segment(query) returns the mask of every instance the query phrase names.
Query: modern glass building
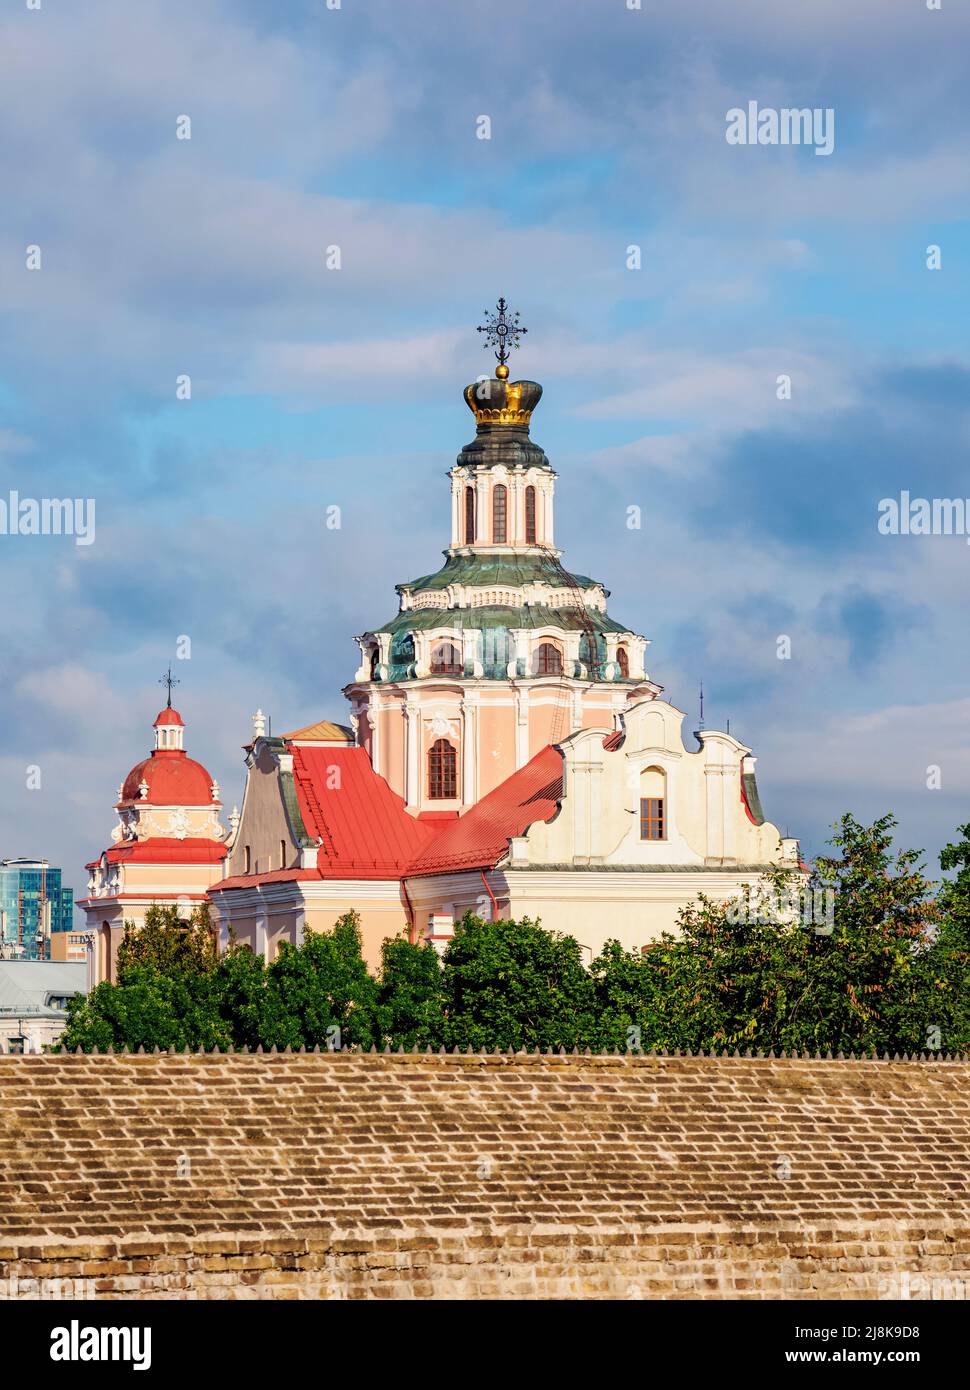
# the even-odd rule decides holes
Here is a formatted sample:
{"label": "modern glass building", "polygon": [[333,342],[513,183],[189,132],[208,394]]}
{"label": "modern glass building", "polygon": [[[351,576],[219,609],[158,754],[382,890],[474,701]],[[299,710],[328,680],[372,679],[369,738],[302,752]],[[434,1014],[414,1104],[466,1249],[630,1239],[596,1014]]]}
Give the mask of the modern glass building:
{"label": "modern glass building", "polygon": [[47,861],[27,859],[0,859],[0,956],[7,959],[42,960],[50,958],[50,939],[52,934],[73,929],[73,890],[62,886],[60,869],[52,867]]}

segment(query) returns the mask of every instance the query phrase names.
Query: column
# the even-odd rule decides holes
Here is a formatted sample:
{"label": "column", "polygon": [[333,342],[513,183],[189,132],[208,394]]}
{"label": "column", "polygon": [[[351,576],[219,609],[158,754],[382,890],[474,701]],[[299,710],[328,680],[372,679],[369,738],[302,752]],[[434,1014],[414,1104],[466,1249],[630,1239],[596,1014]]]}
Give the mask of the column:
{"label": "column", "polygon": [[705,782],[707,806],[707,842],[705,859],[709,862],[720,862],[723,857],[723,769],[719,766],[707,766],[705,770]]}
{"label": "column", "polygon": [[480,471],[476,480],[476,542],[480,544],[491,542],[490,474],[484,471]]}
{"label": "column", "polygon": [[406,724],[406,803],[409,807],[417,805],[420,798],[420,741],[421,731],[418,705],[409,701],[405,706]]}
{"label": "column", "polygon": [[528,689],[519,689],[516,693],[516,771],[529,761],[529,694]]}
{"label": "column", "polygon": [[477,745],[478,721],[477,716],[478,700],[466,695],[461,704],[462,740],[462,756],[463,760],[461,796],[463,805],[469,805],[477,801]]}
{"label": "column", "polygon": [[722,854],[725,860],[736,861],[738,856],[737,833],[739,818],[743,813],[740,792],[740,764],[725,764],[722,773]]}
{"label": "column", "polygon": [[458,546],[461,542],[461,522],[462,518],[461,503],[461,480],[453,474],[452,479],[452,533],[451,546]]}
{"label": "column", "polygon": [[386,776],[381,761],[380,715],[382,707],[382,702],[376,694],[371,693],[369,697],[366,711],[371,734],[370,760],[373,768],[380,776]]}
{"label": "column", "polygon": [[520,545],[524,542],[524,481],[521,472],[510,476],[509,480],[510,492],[509,517],[509,540],[511,544]]}

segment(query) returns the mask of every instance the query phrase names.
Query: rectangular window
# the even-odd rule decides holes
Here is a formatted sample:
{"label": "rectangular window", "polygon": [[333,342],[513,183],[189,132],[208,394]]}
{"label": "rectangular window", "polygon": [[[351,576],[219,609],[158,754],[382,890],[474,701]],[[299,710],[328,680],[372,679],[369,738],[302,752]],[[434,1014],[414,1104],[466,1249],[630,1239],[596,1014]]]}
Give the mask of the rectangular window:
{"label": "rectangular window", "polygon": [[665,836],[664,798],[641,798],[640,803],[640,840],[663,840]]}
{"label": "rectangular window", "polygon": [[457,755],[454,746],[444,739],[438,739],[430,750],[428,759],[429,779],[429,799],[455,799],[457,795]]}

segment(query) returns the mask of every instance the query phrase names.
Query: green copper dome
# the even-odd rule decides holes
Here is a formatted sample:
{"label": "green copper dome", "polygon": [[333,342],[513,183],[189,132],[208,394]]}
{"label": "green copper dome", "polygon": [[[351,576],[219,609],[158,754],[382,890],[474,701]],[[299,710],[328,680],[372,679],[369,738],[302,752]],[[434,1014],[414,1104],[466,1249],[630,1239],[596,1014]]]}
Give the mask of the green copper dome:
{"label": "green copper dome", "polygon": [[[544,583],[556,589],[563,588],[563,572],[549,555],[533,552],[524,552],[519,554],[476,553],[447,556],[445,565],[435,573],[394,586],[399,594],[442,590],[452,585],[483,586],[497,585],[519,587],[535,583]],[[601,587],[608,598],[610,591],[588,576],[569,574],[571,582],[582,591]]]}

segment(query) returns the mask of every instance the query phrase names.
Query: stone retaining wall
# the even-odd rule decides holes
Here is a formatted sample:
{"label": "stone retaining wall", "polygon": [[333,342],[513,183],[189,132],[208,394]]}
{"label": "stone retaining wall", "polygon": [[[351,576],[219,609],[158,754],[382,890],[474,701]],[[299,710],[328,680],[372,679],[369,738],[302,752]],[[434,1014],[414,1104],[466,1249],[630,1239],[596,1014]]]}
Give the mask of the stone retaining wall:
{"label": "stone retaining wall", "polygon": [[965,1060],[906,1061],[664,1056],[398,1055],[322,1054],[0,1056],[0,1294],[7,1297],[325,1298],[390,1297],[832,1298],[965,1297],[970,1289],[970,1208],[966,1176],[970,1137],[970,1064]]}

